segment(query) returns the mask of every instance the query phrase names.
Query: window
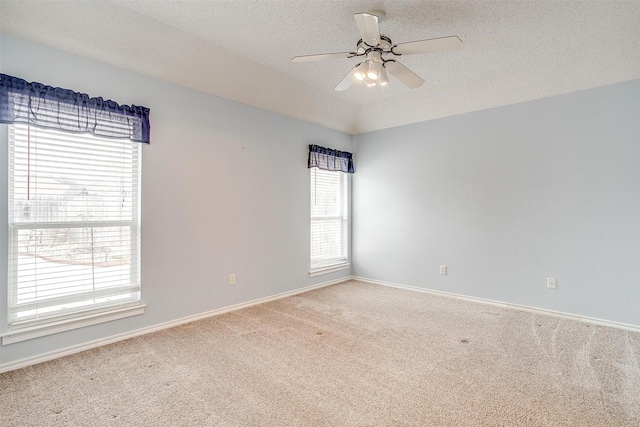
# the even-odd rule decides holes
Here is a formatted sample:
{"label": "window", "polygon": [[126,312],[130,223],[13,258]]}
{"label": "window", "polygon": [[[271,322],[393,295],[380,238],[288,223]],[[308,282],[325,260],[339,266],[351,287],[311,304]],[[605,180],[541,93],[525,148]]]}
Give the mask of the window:
{"label": "window", "polygon": [[349,234],[348,225],[348,174],[338,171],[333,171],[316,168],[310,168],[311,218],[311,276],[338,270],[348,267],[348,238]]}
{"label": "window", "polygon": [[99,137],[85,133],[73,133],[12,123],[9,127],[9,236],[8,318],[11,329],[51,323],[140,305],[140,145],[129,140]]}

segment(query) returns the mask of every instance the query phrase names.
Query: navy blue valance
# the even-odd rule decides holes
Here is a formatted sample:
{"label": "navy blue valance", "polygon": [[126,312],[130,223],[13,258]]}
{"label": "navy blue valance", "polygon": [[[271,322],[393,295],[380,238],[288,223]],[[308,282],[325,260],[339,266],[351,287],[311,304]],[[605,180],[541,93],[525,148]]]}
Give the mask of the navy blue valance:
{"label": "navy blue valance", "polygon": [[316,145],[309,145],[308,168],[316,167],[323,170],[340,171],[347,173],[354,173],[354,169],[352,153],[340,151],[323,147]]}
{"label": "navy blue valance", "polygon": [[86,132],[105,137],[126,138],[136,142],[149,143],[150,131],[148,107],[122,105],[110,100],[104,100],[100,97],[92,98],[85,94],[61,88],[44,85],[36,82],[29,83],[23,79],[0,73],[0,123],[20,123],[72,132]]}

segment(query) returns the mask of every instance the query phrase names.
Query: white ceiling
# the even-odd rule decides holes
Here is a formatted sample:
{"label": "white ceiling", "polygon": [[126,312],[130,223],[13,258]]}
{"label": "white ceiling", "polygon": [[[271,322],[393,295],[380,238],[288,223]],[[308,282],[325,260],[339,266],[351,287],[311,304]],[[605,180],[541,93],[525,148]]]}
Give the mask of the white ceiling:
{"label": "white ceiling", "polygon": [[[640,78],[640,1],[460,1],[382,0],[377,1],[281,0],[187,1],[0,1],[0,31],[143,74],[351,134],[360,133],[509,104]],[[453,35],[461,37],[464,46],[458,51],[400,57],[400,61],[426,80],[423,86],[412,91],[390,76],[391,84],[382,88],[353,87],[343,93],[332,90],[358,60],[354,59],[335,59],[318,62],[291,63],[292,56],[354,50],[359,34],[352,14],[376,9],[387,12],[380,24],[381,32],[396,43]]]}

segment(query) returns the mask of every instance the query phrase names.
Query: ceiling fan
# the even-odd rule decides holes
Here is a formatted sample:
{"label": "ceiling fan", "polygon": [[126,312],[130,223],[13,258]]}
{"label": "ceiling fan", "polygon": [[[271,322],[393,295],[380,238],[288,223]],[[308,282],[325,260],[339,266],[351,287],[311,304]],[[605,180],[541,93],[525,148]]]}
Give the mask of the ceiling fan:
{"label": "ceiling fan", "polygon": [[359,81],[370,87],[375,86],[385,86],[389,82],[387,71],[411,89],[419,87],[424,83],[423,79],[393,58],[396,56],[417,54],[433,52],[441,52],[459,49],[462,45],[460,38],[456,36],[437,38],[394,44],[389,37],[380,35],[378,22],[385,17],[385,12],[376,10],[364,13],[358,13],[354,15],[361,38],[356,44],[356,52],[342,52],[297,56],[292,58],[292,62],[304,62],[336,58],[362,58],[362,61],[356,64],[333,90],[340,91],[348,89],[354,81]]}

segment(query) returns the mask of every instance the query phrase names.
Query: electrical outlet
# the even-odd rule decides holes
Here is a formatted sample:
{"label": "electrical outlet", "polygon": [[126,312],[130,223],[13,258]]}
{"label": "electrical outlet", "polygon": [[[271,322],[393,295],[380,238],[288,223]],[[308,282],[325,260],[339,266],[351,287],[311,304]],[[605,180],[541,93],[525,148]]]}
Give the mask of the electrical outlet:
{"label": "electrical outlet", "polygon": [[554,289],[557,287],[556,284],[556,278],[549,278],[551,277],[547,278],[547,288]]}
{"label": "electrical outlet", "polygon": [[229,285],[235,285],[236,283],[236,278],[235,274],[229,274]]}
{"label": "electrical outlet", "polygon": [[446,275],[447,273],[447,266],[445,265],[440,265],[440,275]]}

